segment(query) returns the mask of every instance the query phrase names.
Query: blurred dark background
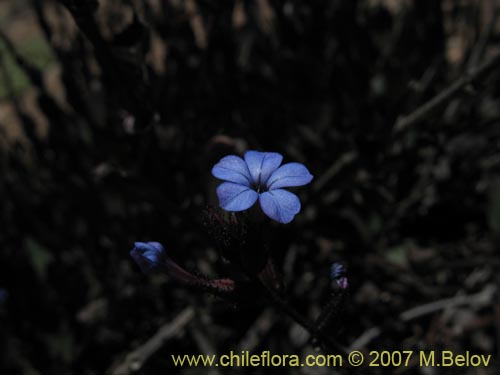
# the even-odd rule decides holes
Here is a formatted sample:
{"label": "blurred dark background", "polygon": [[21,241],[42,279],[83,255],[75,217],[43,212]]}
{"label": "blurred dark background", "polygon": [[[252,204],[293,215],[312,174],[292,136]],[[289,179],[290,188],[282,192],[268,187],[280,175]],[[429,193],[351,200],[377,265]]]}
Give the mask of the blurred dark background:
{"label": "blurred dark background", "polygon": [[[251,301],[243,307],[175,285],[167,276],[143,276],[128,254],[135,241],[159,241],[182,266],[208,275],[223,277],[216,253],[202,223],[205,206],[217,204],[211,168],[220,157],[250,149],[281,152],[287,161],[303,162],[315,177],[313,183],[298,190],[303,210],[289,226],[270,223],[271,247],[284,278],[291,305],[308,317],[316,317],[331,295],[329,268],[334,260],[347,264],[350,290],[330,336],[344,346],[374,350],[442,350],[498,355],[500,351],[500,305],[498,301],[500,213],[500,67],[494,66],[488,75],[463,88],[419,122],[400,129],[395,124],[458,79],[500,52],[499,1],[490,0],[320,0],[316,1],[232,0],[42,0],[1,0],[0,5],[0,363],[1,374],[111,374],[131,351],[148,341],[160,328],[190,310],[189,320],[152,355],[140,370],[141,375],[167,373],[172,353],[222,353],[240,349],[304,355],[314,350],[304,330],[261,301]],[[399,373],[457,373],[457,369],[426,369],[413,362]],[[492,374],[499,370],[495,363],[486,369],[461,368],[459,373]],[[189,374],[222,373],[217,369],[183,368],[174,371]],[[290,373],[331,373],[337,369],[302,368]],[[233,373],[266,373],[266,369],[241,369]]]}

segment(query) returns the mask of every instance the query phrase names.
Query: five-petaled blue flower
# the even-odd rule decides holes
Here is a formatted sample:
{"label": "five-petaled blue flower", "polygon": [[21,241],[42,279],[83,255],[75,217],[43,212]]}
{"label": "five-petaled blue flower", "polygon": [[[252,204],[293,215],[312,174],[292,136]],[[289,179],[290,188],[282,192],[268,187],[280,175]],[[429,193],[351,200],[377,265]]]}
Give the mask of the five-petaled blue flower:
{"label": "five-petaled blue flower", "polygon": [[249,151],[244,154],[244,159],[234,155],[230,155],[223,158],[213,167],[212,174],[217,178],[227,181],[218,186],[217,190],[220,206],[227,211],[242,211],[249,208],[259,199],[260,205],[264,213],[271,218],[281,223],[289,223],[300,210],[301,205],[297,195],[281,188],[307,185],[313,177],[305,166],[299,163],[287,163],[280,167],[283,157],[279,153],[267,152]]}

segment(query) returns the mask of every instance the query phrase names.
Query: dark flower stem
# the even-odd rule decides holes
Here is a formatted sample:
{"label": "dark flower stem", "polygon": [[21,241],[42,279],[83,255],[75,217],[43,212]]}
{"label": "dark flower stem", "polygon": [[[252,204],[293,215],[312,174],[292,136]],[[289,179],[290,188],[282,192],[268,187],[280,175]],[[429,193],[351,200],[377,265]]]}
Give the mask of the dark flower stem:
{"label": "dark flower stem", "polygon": [[333,322],[335,317],[338,316],[339,308],[342,304],[345,297],[345,291],[339,290],[332,293],[328,302],[324,307],[322,312],[315,322],[315,330],[321,331],[328,325]]}
{"label": "dark flower stem", "polygon": [[312,323],[298,312],[286,301],[273,290],[265,285],[259,282],[266,296],[273,304],[275,306],[284,312],[296,322],[309,332],[313,338],[317,340],[324,345],[325,349],[332,349],[336,351],[340,354],[347,354],[348,352],[344,347],[329,337],[319,330],[318,331]]}

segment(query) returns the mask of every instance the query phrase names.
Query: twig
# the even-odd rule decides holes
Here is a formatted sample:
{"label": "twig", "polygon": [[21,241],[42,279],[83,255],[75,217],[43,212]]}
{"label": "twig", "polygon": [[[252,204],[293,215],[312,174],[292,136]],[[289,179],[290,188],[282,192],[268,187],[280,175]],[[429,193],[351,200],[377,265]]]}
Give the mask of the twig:
{"label": "twig", "polygon": [[[459,306],[466,305],[474,306],[475,305],[483,305],[492,301],[497,289],[495,285],[488,285],[485,289],[478,293],[470,295],[459,296],[443,299],[409,309],[403,312],[399,315],[399,319],[404,322],[407,322],[416,318],[438,311]],[[350,346],[350,350],[362,348],[369,344],[373,340],[383,333],[381,327],[372,327],[359,336]]]}
{"label": "twig", "polygon": [[191,321],[194,316],[194,308],[188,307],[181,312],[174,320],[161,327],[156,334],[143,344],[133,351],[126,355],[124,361],[116,366],[114,366],[106,373],[113,375],[128,375],[139,371],[147,360],[162,347],[167,340],[173,337],[178,333]]}
{"label": "twig", "polygon": [[498,19],[500,15],[500,6],[496,5],[492,5],[494,6],[493,12],[487,26],[485,27],[478,40],[472,52],[468,62],[468,67],[471,68],[477,65],[483,55],[486,48],[489,40],[495,29],[496,24]]}
{"label": "twig", "polygon": [[196,344],[201,353],[208,356],[217,354],[217,350],[213,344],[213,340],[209,338],[207,333],[201,324],[205,325],[206,324],[194,322],[188,329],[189,332]]}
{"label": "twig", "polygon": [[467,86],[477,82],[484,78],[495,69],[500,67],[500,53],[489,61],[471,70],[447,88],[428,101],[411,113],[398,119],[394,128],[395,132],[399,132],[424,120],[425,118],[457,95]]}
{"label": "twig", "polygon": [[436,311],[442,310],[447,308],[451,308],[463,305],[483,305],[491,301],[496,289],[492,284],[480,292],[472,295],[464,295],[440,300],[426,304],[407,310],[400,314],[401,320],[406,321],[412,320],[418,317],[432,313]]}
{"label": "twig", "polygon": [[[496,332],[497,342],[500,342],[500,303],[498,303],[495,305],[495,309],[494,316],[495,320]],[[500,347],[498,347],[497,351],[497,355],[500,355]]]}
{"label": "twig", "polygon": [[267,308],[259,316],[248,330],[241,340],[238,346],[238,352],[241,351],[246,350],[250,352],[252,351],[259,345],[261,337],[265,335],[273,326],[275,322],[275,314],[271,308]]}
{"label": "twig", "polygon": [[347,152],[334,162],[321,176],[314,184],[312,188],[315,193],[323,189],[326,184],[334,177],[346,166],[350,164],[355,161],[358,155],[354,152]]}
{"label": "twig", "polygon": [[284,300],[272,289],[268,288],[263,285],[263,288],[266,292],[266,294],[273,303],[281,310],[292,318],[297,323],[309,332],[313,338],[315,338],[326,346],[330,349],[334,349],[340,354],[347,354],[348,352],[344,347],[335,341],[330,337],[326,335],[320,331],[316,330],[314,325],[308,319],[304,317],[298,312],[293,308]]}

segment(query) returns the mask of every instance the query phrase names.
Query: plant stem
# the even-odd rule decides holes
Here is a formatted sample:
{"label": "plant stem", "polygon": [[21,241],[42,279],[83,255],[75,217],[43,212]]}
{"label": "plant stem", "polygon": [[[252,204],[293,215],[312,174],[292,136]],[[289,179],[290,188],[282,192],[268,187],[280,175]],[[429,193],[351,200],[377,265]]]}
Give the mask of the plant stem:
{"label": "plant stem", "polygon": [[314,325],[306,318],[299,313],[284,300],[273,290],[267,287],[263,283],[258,283],[263,287],[265,294],[271,301],[276,306],[290,317],[310,333],[312,337],[316,339],[327,347],[335,350],[341,354],[347,354],[347,349],[320,331],[316,329]]}

